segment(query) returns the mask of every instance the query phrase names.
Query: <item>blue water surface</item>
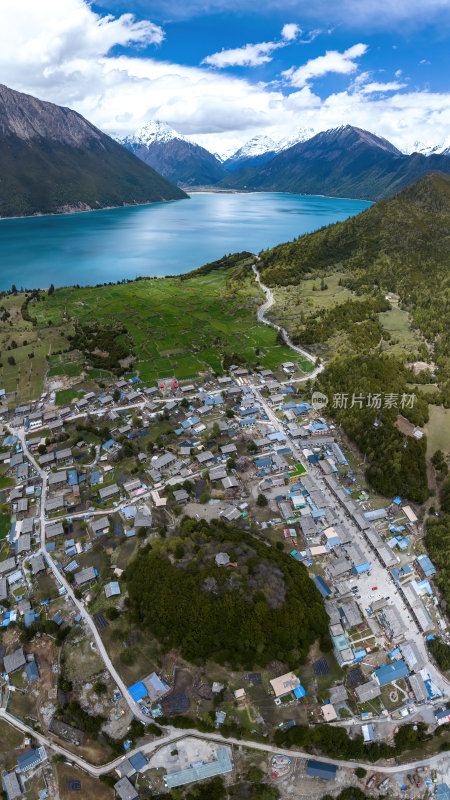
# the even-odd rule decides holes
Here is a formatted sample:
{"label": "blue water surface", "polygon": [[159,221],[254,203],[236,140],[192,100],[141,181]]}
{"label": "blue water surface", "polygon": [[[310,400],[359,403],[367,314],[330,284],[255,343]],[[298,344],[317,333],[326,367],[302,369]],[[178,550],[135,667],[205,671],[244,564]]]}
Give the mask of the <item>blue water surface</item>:
{"label": "blue water surface", "polygon": [[46,288],[52,283],[56,286],[79,284],[90,285],[140,276],[155,276],[180,274],[229,253],[244,250],[256,252],[356,214],[368,207],[370,203],[357,200],[275,193],[235,194],[193,193],[189,200],[65,215],[0,220],[0,289],[9,289],[13,283],[19,288]]}

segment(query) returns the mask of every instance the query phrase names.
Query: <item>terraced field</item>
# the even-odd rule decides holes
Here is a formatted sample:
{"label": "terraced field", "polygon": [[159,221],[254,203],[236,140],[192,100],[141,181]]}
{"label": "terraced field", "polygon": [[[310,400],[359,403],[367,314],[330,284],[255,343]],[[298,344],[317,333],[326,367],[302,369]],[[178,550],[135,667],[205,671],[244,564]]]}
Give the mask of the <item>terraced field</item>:
{"label": "terraced field", "polygon": [[[136,360],[130,369],[145,382],[173,376],[180,380],[193,378],[201,372],[212,370],[221,375],[223,368],[223,357],[236,355],[247,364],[276,369],[284,360],[292,360],[292,350],[276,342],[276,332],[256,322],[256,309],[258,293],[251,274],[240,277],[239,281],[233,280],[234,269],[217,269],[205,274],[193,274],[187,278],[169,278],[138,281],[94,288],[69,288],[59,289],[30,308],[30,313],[37,318],[38,327],[48,329],[49,321],[53,330],[73,331],[75,323],[90,324],[93,319],[106,326],[123,325],[128,332],[117,337],[119,342],[128,345]],[[50,376],[61,374],[78,375],[85,366],[84,357],[73,351],[51,359]]]}

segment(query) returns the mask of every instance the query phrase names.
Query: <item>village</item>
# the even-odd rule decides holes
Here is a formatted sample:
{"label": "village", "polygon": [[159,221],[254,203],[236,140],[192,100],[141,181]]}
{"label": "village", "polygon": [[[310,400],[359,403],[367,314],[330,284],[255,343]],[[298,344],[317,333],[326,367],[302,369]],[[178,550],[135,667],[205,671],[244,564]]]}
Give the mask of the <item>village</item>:
{"label": "village", "polygon": [[[361,734],[365,743],[391,741],[401,724],[424,724],[432,733],[450,721],[450,683],[435,665],[427,644],[437,637],[450,644],[432,563],[423,546],[420,511],[401,498],[379,498],[366,486],[361,463],[349,443],[295,379],[296,365],[287,361],[276,375],[270,369],[255,373],[234,365],[227,376],[180,382],[167,379],[145,387],[138,378],[114,380],[102,392],[90,391],[59,408],[52,387],[33,405],[0,408],[1,536],[0,540],[1,718],[24,737],[2,768],[2,781],[7,797],[54,797],[57,790],[53,770],[55,754],[72,767],[112,760],[85,717],[101,718],[103,733],[121,744],[112,769],[92,766],[91,775],[113,773],[117,797],[134,800],[141,790],[157,793],[219,775],[234,776],[243,748],[220,739],[222,727],[233,722],[244,734],[273,738],[274,731],[305,723],[344,727],[350,735]],[[230,522],[266,545],[283,551],[306,568],[325,604],[333,649],[328,653],[311,653],[306,663],[288,671],[277,661],[261,672],[245,673],[208,664],[195,668],[171,651],[160,658],[154,645],[124,637],[120,623],[127,612],[124,570],[142,546],[173,536],[182,517]],[[264,746],[267,777],[287,796],[315,796],[352,783],[376,793],[416,797],[447,784],[449,768],[443,756],[421,768],[374,769],[357,781],[351,768],[318,758],[300,761]],[[215,734],[171,731],[177,745],[164,742],[172,719],[184,714],[213,723]],[[233,570],[235,553],[217,550],[214,564],[224,571]],[[69,778],[64,797],[76,795],[78,778]],[[154,734],[151,740],[140,738],[143,727]],[[71,707],[71,724],[59,709]]]}

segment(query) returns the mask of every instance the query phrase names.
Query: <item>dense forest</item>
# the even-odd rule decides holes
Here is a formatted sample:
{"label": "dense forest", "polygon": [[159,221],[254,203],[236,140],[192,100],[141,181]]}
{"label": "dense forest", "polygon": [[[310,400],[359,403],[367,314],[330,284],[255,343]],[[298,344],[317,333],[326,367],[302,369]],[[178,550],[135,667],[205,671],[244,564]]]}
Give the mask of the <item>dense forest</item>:
{"label": "dense forest", "polygon": [[[352,344],[360,349],[377,345],[383,335],[383,330],[375,315],[391,308],[390,304],[380,293],[377,296],[360,300],[349,300],[327,310],[318,310],[308,315],[301,326],[299,326],[294,335],[294,342],[307,345],[325,341],[338,330],[350,333]],[[356,332],[362,328],[358,323],[365,323],[364,330],[369,334],[367,339]],[[375,323],[370,328],[370,334],[367,326],[368,321]]]}
{"label": "dense forest", "polygon": [[[338,359],[331,363],[320,376],[320,388],[330,398],[327,410],[344,429],[349,437],[355,442],[368,461],[367,476],[373,487],[385,496],[398,495],[420,503],[424,502],[429,495],[426,470],[426,439],[419,440],[402,434],[394,424],[400,413],[416,425],[422,425],[428,418],[428,408],[426,400],[421,397],[416,397],[412,408],[407,407],[409,402],[407,398],[411,391],[407,385],[409,373],[398,360],[387,356],[366,355]],[[377,408],[377,397],[380,398],[381,408]],[[387,407],[390,396],[394,405]],[[345,408],[332,406],[347,403]]]}
{"label": "dense forest", "polygon": [[[185,517],[181,523],[174,561],[167,552],[157,551],[148,546],[128,565],[125,576],[133,620],[152,633],[165,648],[179,647],[187,660],[199,663],[208,659],[231,664],[232,668],[262,666],[275,659],[285,662],[292,668],[304,661],[312,643],[319,638],[323,649],[329,649],[328,620],[321,597],[304,567],[279,550],[257,541],[249,534],[215,519],[210,524]],[[227,552],[232,560],[229,568],[217,567],[214,556],[219,552]]]}
{"label": "dense forest", "polygon": [[[450,474],[443,481],[440,488],[440,511],[439,516],[431,516],[427,518],[426,533],[426,545],[432,559],[439,570],[437,579],[444,596],[447,607],[450,610]],[[450,657],[449,664],[445,669],[450,668]]]}
{"label": "dense forest", "polygon": [[329,757],[339,759],[348,759],[353,761],[364,760],[374,763],[381,758],[392,758],[408,750],[414,749],[431,738],[426,731],[427,726],[422,721],[415,725],[410,724],[399,727],[394,737],[394,744],[390,745],[382,741],[365,744],[362,735],[357,733],[352,739],[344,728],[330,726],[326,724],[318,724],[314,726],[302,725],[296,725],[288,729],[280,729],[275,732],[275,741],[278,746],[283,747],[297,746],[303,748],[308,752],[312,752],[316,749]]}

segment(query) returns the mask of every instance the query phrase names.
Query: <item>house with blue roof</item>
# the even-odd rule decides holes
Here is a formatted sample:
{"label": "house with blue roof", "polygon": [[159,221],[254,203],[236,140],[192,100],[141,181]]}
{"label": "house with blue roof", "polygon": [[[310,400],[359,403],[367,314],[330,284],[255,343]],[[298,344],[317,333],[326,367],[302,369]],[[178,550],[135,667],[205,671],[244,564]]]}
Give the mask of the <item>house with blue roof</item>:
{"label": "house with blue roof", "polygon": [[78,485],[78,474],[76,469],[73,469],[68,471],[67,476],[67,481],[69,486],[73,486]]}
{"label": "house with blue roof", "polygon": [[30,610],[24,612],[23,617],[24,623],[27,628],[31,626],[33,624],[38,620],[39,620],[39,615],[35,614],[34,610],[30,609]]}
{"label": "house with blue roof", "polygon": [[316,576],[312,579],[323,598],[325,598],[333,593],[330,587],[326,583],[321,576]]}
{"label": "house with blue roof", "polygon": [[30,750],[24,754],[19,756],[17,760],[17,773],[25,773],[37,766],[48,758],[45,748],[44,746]]}
{"label": "house with blue roof", "polygon": [[137,702],[147,695],[147,689],[142,681],[139,681],[129,687],[128,686],[128,691],[135,702]]}
{"label": "house with blue roof", "polygon": [[423,554],[423,555],[418,556],[416,560],[419,567],[422,571],[424,573],[425,577],[429,577],[436,574],[436,569],[428,556]]}
{"label": "house with blue roof", "polygon": [[140,751],[134,755],[129,757],[129,761],[133,768],[138,772],[146,767],[148,762],[144,755]]}
{"label": "house with blue roof", "polygon": [[37,665],[35,661],[32,661],[27,663],[25,667],[28,680],[29,684],[39,679],[40,675],[39,676],[39,671]]}
{"label": "house with blue roof", "polygon": [[101,446],[102,450],[106,452],[110,452],[116,448],[118,447],[117,442],[113,439],[109,439]]}
{"label": "house with blue roof", "polygon": [[378,669],[375,670],[374,675],[380,686],[386,685],[396,680],[407,677],[408,673],[408,669],[405,662],[402,659],[388,664],[381,665]]}

